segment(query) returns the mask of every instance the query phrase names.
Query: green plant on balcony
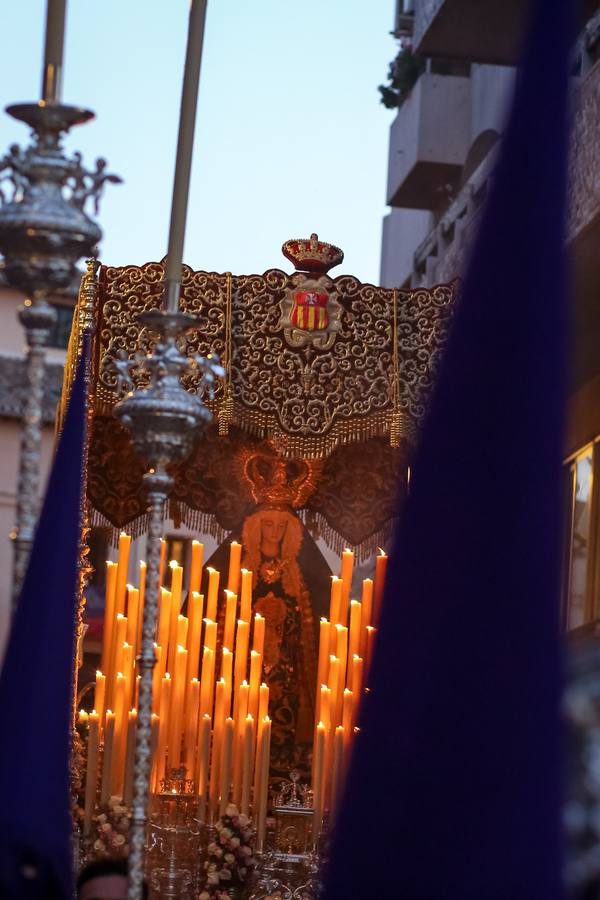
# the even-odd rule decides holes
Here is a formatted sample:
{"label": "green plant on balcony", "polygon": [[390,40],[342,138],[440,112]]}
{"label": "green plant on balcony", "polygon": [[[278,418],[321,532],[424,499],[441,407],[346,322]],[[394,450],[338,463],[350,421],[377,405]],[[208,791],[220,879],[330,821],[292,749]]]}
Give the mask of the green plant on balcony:
{"label": "green plant on balcony", "polygon": [[392,109],[400,107],[407,97],[420,76],[425,70],[425,60],[413,52],[411,46],[404,46],[400,51],[389,67],[388,76],[389,85],[379,85],[378,89],[381,95],[380,100],[386,108]]}

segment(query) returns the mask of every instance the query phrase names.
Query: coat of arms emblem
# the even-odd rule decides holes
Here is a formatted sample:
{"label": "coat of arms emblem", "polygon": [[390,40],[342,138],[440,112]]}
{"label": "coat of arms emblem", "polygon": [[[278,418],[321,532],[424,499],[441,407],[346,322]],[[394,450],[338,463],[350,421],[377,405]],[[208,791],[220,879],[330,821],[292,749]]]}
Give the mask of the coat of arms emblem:
{"label": "coat of arms emblem", "polygon": [[281,302],[281,319],[280,324],[287,342],[293,347],[303,347],[310,344],[320,349],[327,349],[334,343],[336,333],[341,327],[341,309],[332,279],[325,273],[343,260],[343,253],[339,248],[318,240],[318,236],[313,233],[308,241],[300,239],[287,241],[282,248],[284,255],[293,262],[298,271],[290,279],[291,283]]}

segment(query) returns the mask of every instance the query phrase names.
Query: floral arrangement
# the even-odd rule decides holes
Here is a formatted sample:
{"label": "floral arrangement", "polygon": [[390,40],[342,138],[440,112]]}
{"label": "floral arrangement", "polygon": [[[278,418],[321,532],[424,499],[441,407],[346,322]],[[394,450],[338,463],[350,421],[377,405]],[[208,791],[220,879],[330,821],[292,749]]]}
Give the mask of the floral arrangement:
{"label": "floral arrangement", "polygon": [[122,802],[119,797],[111,797],[108,803],[100,808],[99,812],[94,819],[96,837],[93,841],[90,854],[94,857],[104,857],[127,856],[129,852],[129,835],[131,812]]}
{"label": "floral arrangement", "polygon": [[207,859],[203,866],[206,872],[205,887],[198,900],[231,900],[231,889],[238,889],[247,885],[255,867],[253,848],[255,834],[248,817],[239,813],[235,804],[228,804],[225,815],[216,823],[216,835],[207,848]]}

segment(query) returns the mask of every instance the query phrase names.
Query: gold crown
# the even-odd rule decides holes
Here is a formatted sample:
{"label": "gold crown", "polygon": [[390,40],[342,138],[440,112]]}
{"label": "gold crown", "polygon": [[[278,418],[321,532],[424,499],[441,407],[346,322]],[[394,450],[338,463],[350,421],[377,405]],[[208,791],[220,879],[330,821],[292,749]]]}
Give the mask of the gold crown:
{"label": "gold crown", "polygon": [[309,239],[292,239],[285,242],[282,246],[283,255],[292,262],[298,271],[309,272],[317,274],[324,274],[331,268],[340,264],[344,257],[343,251],[337,247],[319,240],[317,233],[312,233]]}
{"label": "gold crown", "polygon": [[318,476],[323,468],[323,460],[306,460],[286,459],[280,456],[272,442],[266,441],[257,446],[243,448],[238,455],[239,473],[244,483],[249,490],[255,503],[272,508],[301,508],[315,489]]}

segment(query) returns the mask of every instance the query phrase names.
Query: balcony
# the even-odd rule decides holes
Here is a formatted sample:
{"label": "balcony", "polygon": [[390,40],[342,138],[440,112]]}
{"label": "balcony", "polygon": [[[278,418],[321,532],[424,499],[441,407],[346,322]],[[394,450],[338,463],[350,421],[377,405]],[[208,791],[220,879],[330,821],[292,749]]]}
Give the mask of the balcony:
{"label": "balcony", "polygon": [[[518,56],[522,35],[530,5],[522,0],[415,0],[414,45],[415,51],[427,57],[440,57],[465,60],[471,62],[506,65],[514,65]],[[597,0],[583,0],[580,12],[582,25],[598,6]]]}
{"label": "balcony", "polygon": [[471,83],[468,77],[453,75],[440,75],[425,71],[414,86],[409,96],[400,107],[396,118],[391,125],[388,176],[387,201],[390,206],[413,209],[432,210],[445,205],[448,197],[456,190],[469,147],[471,119]]}

